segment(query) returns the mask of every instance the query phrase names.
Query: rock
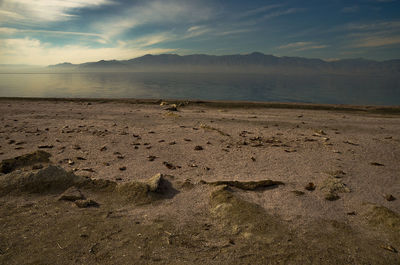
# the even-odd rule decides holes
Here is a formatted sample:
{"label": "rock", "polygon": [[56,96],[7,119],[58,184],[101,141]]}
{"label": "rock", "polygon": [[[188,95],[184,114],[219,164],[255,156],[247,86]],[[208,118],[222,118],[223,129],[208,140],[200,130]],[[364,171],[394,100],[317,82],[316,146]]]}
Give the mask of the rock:
{"label": "rock", "polygon": [[377,166],[383,166],[385,165],[377,162],[371,162],[370,165]]}
{"label": "rock", "polygon": [[195,185],[192,183],[190,179],[186,179],[183,183],[180,184],[180,188],[185,189],[193,189]]}
{"label": "rock", "polygon": [[329,201],[334,201],[339,199],[340,197],[336,194],[338,193],[333,192],[329,192],[325,195],[325,199]]}
{"label": "rock", "polygon": [[365,216],[367,218],[368,222],[371,226],[377,227],[381,227],[385,229],[393,232],[396,233],[397,237],[400,238],[400,218],[399,214],[383,206],[371,204],[370,204],[366,206],[369,208]]}
{"label": "rock", "polygon": [[316,187],[316,186],[313,182],[309,182],[305,187],[306,190],[310,191],[314,191]]}
{"label": "rock", "polygon": [[203,147],[198,145],[196,146],[195,146],[194,150],[198,150],[197,151],[203,150]]}
{"label": "rock", "polygon": [[79,145],[75,144],[72,148],[75,150],[80,150],[81,148]]}
{"label": "rock", "polygon": [[360,144],[358,144],[348,140],[344,140],[346,141],[344,141],[342,142],[350,145],[357,146]]}
{"label": "rock", "polygon": [[70,165],[71,166],[75,164],[75,162],[69,159],[68,158],[68,163],[67,161],[68,165]]}
{"label": "rock", "polygon": [[393,196],[394,195],[388,194],[386,196],[385,194],[385,199],[388,201],[393,201],[397,199]]}
{"label": "rock", "polygon": [[164,161],[163,164],[169,169],[174,170],[178,167],[175,166],[171,163]]}
{"label": "rock", "polygon": [[91,168],[83,168],[80,170],[94,173],[95,171]]}
{"label": "rock", "polygon": [[223,228],[226,233],[234,235],[239,235],[246,239],[257,238],[266,243],[272,243],[276,239],[288,234],[286,227],[276,218],[269,214],[259,205],[245,200],[238,196],[226,186],[220,186],[210,194],[210,212],[218,224]]}
{"label": "rock", "polygon": [[159,173],[150,178],[148,180],[146,183],[148,185],[149,189],[149,191],[154,192],[155,192],[160,188],[160,184],[163,180],[163,174]]}
{"label": "rock", "polygon": [[174,111],[178,111],[176,104],[171,104],[173,105],[169,105],[171,106],[166,108],[163,110]]}
{"label": "rock", "polygon": [[285,149],[284,151],[288,153],[298,152],[297,151],[296,149],[295,149]]}
{"label": "rock", "polygon": [[38,165],[33,165],[32,168],[32,170],[36,170],[44,168],[43,167],[43,165],[41,164],[36,164]]}
{"label": "rock", "polygon": [[148,161],[154,161],[157,157],[152,155],[148,155],[150,156],[147,156]]}
{"label": "rock", "polygon": [[235,187],[244,190],[257,190],[264,189],[268,187],[271,187],[279,185],[284,185],[284,183],[279,181],[267,180],[263,180],[259,181],[251,181],[247,182],[237,181],[220,181],[210,182],[202,181],[202,183],[207,184],[218,186],[220,185],[224,185],[232,187]]}
{"label": "rock", "polygon": [[294,190],[290,192],[294,193],[296,196],[301,196],[305,194],[303,191],[296,190]]}
{"label": "rock", "polygon": [[76,200],[75,203],[76,206],[80,208],[99,207],[99,204],[93,200]]}
{"label": "rock", "polygon": [[332,177],[337,178],[341,178],[345,176],[346,174],[344,171],[340,170],[335,170],[337,171],[329,172],[329,173]]}
{"label": "rock", "polygon": [[53,145],[39,145],[38,148],[41,149],[50,149],[54,147]]}
{"label": "rock", "polygon": [[106,151],[107,150],[107,146],[104,146],[100,148],[100,151]]}
{"label": "rock", "polygon": [[73,201],[80,200],[84,200],[85,198],[83,194],[82,194],[80,190],[73,186],[64,191],[59,197],[58,200]]}
{"label": "rock", "polygon": [[126,169],[126,167],[124,166],[122,167],[120,167],[119,170],[121,171],[125,171]]}
{"label": "rock", "polygon": [[146,183],[134,182],[130,182],[128,183],[121,184],[116,187],[116,189],[117,193],[126,201],[131,202],[138,205],[150,203],[152,201],[152,197],[149,193],[149,187]]}
{"label": "rock", "polygon": [[332,177],[328,177],[324,182],[321,187],[321,190],[324,190],[328,192],[327,196],[329,196],[330,193],[335,193],[333,194],[340,193],[348,193],[352,191],[342,182],[342,179],[340,179]]}
{"label": "rock", "polygon": [[49,162],[49,157],[52,156],[48,153],[44,151],[38,150],[38,151],[20,156],[10,159],[6,159],[1,161],[0,166],[0,172],[5,174],[9,173],[18,168],[29,166],[39,163],[44,163]]}
{"label": "rock", "polygon": [[381,246],[382,248],[389,251],[394,253],[398,253],[397,249],[390,245],[385,245]]}
{"label": "rock", "polygon": [[32,193],[51,193],[63,191],[72,186],[77,186],[87,184],[87,179],[83,177],[77,176],[70,172],[68,172],[61,168],[56,166],[49,166],[46,168],[42,169],[35,173],[30,172],[24,173],[16,171],[0,177],[0,196],[12,193],[19,193],[23,192]]}

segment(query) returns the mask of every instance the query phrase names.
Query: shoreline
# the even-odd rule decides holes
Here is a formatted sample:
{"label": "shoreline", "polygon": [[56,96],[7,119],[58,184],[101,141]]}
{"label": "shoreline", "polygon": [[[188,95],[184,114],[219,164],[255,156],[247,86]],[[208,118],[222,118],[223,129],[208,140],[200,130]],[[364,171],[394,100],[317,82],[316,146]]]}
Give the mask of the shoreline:
{"label": "shoreline", "polygon": [[39,101],[70,102],[82,102],[105,103],[120,103],[157,105],[163,102],[170,104],[176,104],[197,106],[201,106],[215,108],[224,108],[263,109],[288,109],[311,110],[326,110],[333,111],[354,112],[378,114],[391,114],[400,115],[400,105],[389,106],[381,105],[361,105],[339,104],[299,103],[301,102],[269,102],[247,101],[214,100],[178,99],[154,99],[146,98],[142,99],[136,98],[58,98],[24,97],[0,97],[0,101],[30,101],[35,102]]}

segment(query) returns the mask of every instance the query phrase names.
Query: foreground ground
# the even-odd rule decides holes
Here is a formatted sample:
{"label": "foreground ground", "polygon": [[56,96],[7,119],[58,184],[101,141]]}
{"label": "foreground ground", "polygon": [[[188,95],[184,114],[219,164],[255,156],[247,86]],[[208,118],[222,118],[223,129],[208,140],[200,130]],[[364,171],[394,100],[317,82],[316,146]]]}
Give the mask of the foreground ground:
{"label": "foreground ground", "polygon": [[[1,99],[0,104],[0,161],[41,151],[50,154],[50,160],[23,161],[10,170],[5,170],[4,161],[0,178],[0,264],[400,264],[400,116],[391,114],[376,114],[359,111],[339,111],[294,109],[209,107],[190,103],[175,110],[169,105],[100,101],[38,101]],[[73,201],[59,200],[61,193],[74,185],[85,198],[97,203],[79,206]],[[147,179],[161,172],[160,182],[153,190]],[[279,181],[284,185],[258,185],[263,180]],[[55,177],[42,185],[40,176]],[[60,175],[64,178],[62,182],[54,183]]]}

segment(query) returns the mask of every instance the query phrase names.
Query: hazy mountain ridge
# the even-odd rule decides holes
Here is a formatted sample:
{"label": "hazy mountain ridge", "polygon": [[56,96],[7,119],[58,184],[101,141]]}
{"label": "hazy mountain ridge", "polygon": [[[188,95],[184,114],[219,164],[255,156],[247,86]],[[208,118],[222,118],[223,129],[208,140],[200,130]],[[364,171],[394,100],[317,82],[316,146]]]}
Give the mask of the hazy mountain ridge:
{"label": "hazy mountain ridge", "polygon": [[254,53],[242,55],[226,55],[218,56],[214,55],[196,54],[182,56],[175,54],[146,55],[128,60],[103,60],[96,62],[90,62],[79,64],[64,63],[55,65],[50,65],[49,68],[53,69],[98,70],[135,71],[174,71],[205,72],[226,71],[253,72],[276,71],[290,71],[333,72],[375,72],[396,73],[400,73],[400,60],[377,61],[362,59],[345,59],[334,61],[325,61],[321,59],[314,59],[298,57],[279,57],[271,55],[266,55],[255,51]]}

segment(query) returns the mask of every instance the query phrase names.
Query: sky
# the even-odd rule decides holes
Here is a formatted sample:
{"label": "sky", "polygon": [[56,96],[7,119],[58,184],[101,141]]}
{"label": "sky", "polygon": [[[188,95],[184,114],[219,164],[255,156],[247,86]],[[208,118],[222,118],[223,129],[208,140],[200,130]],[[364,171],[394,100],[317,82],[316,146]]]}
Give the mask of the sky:
{"label": "sky", "polygon": [[252,1],[234,0],[228,1],[222,0],[88,0],[0,0],[0,64],[13,64],[46,65],[65,62],[78,63],[102,60],[121,60],[134,58],[147,54],[173,53],[181,55],[194,54],[207,54],[218,55],[251,53],[255,51],[278,56],[294,56],[332,60],[347,58],[361,58],[379,60],[400,59],[400,0],[286,0],[280,1],[256,0]]}

